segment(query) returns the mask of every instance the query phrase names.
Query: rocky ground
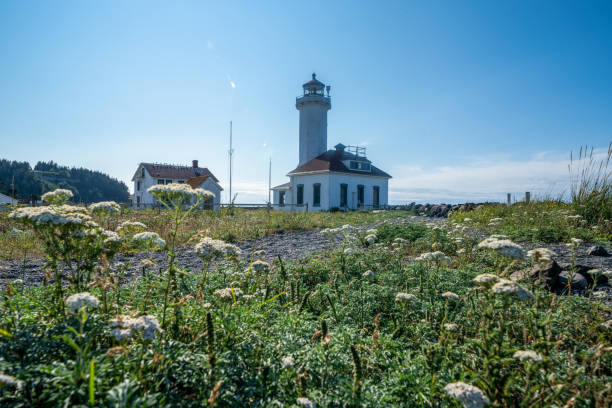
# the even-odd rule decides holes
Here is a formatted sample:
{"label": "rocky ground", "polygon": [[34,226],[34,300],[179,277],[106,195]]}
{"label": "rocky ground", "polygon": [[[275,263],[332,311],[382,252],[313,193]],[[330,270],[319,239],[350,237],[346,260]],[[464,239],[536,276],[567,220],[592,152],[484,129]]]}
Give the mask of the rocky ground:
{"label": "rocky ground", "polygon": [[[260,239],[243,241],[237,244],[247,257],[255,250],[262,250],[266,252],[265,258],[269,261],[275,260],[279,254],[283,260],[297,260],[339,245],[339,241],[332,243],[318,231],[300,231],[271,235]],[[43,283],[44,275],[43,271],[44,259],[26,259],[25,265],[23,261],[0,261],[0,287],[4,287],[6,283],[18,279],[23,279],[26,286],[36,286]],[[166,254],[162,252],[119,254],[114,258],[113,267],[118,261],[128,265],[127,276],[131,277],[139,275],[143,270],[140,262],[148,258],[153,260],[160,268],[164,269],[167,263]],[[575,264],[581,266],[584,271],[591,269],[612,270],[612,256],[595,256],[586,254],[590,245],[584,244],[578,248],[574,258]],[[553,259],[564,269],[568,269],[572,256],[569,248],[564,244],[537,244],[527,243],[521,245],[527,250],[537,247],[545,247],[554,251],[558,255]],[[177,264],[188,270],[200,271],[203,266],[202,262],[193,251],[193,247],[180,248],[178,252]],[[447,222],[442,218],[434,218],[422,217],[399,218],[385,221],[391,224],[422,222],[434,222],[438,223]],[[364,230],[376,226],[371,224],[359,226]],[[607,291],[610,287],[602,284],[601,289]],[[604,248],[607,252],[612,253],[612,247]]]}

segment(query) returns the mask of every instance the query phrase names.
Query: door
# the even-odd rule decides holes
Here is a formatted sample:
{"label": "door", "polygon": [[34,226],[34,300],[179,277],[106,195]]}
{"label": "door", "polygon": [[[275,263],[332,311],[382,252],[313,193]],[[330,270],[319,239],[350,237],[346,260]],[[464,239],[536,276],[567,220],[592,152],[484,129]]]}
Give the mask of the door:
{"label": "door", "polygon": [[363,207],[364,203],[364,186],[362,185],[358,185],[357,189],[358,189],[357,193],[358,207],[361,208]]}
{"label": "door", "polygon": [[374,186],[373,189],[373,205],[376,209],[379,205],[379,188],[378,186]]}
{"label": "door", "polygon": [[340,207],[342,208],[346,208],[347,206],[347,199],[348,185],[346,184],[341,184],[340,187]]}

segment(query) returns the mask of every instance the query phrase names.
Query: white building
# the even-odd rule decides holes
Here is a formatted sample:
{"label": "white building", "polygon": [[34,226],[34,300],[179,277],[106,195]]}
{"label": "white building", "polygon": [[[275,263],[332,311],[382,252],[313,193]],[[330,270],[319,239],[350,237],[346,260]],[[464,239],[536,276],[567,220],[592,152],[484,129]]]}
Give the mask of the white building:
{"label": "white building", "polygon": [[[338,143],[333,150],[327,150],[327,111],[331,109],[330,88],[317,80],[314,73],[311,80],[303,85],[303,95],[296,98],[296,107],[299,111],[299,160],[297,168],[288,173],[290,182],[272,188],[274,207],[278,209],[320,211],[335,208],[344,209],[377,208],[388,205],[388,180],[391,176],[373,165],[366,157],[365,147],[348,146]],[[327,95],[323,92],[327,89]]]}
{"label": "white building", "polygon": [[14,204],[17,204],[17,200],[14,199],[9,196],[2,193],[0,193],[0,206],[6,206]]}
{"label": "white building", "polygon": [[193,160],[192,166],[182,166],[162,164],[146,163],[140,163],[132,179],[134,183],[134,191],[132,203],[132,208],[151,208],[158,205],[156,199],[146,190],[151,186],[159,184],[186,183],[195,188],[201,188],[213,192],[214,196],[213,200],[204,206],[218,210],[220,205],[220,197],[222,189],[217,178],[206,168],[199,167],[198,160]]}

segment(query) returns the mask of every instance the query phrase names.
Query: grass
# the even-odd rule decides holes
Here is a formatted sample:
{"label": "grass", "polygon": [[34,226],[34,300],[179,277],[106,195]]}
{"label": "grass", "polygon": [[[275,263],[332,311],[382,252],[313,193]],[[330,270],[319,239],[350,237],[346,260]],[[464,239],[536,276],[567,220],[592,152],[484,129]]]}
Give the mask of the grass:
{"label": "grass", "polygon": [[[461,406],[444,392],[445,385],[459,380],[481,388],[495,407],[524,406],[603,406],[611,400],[612,360],[609,329],[601,326],[606,306],[584,297],[559,297],[530,286],[537,299],[526,303],[511,297],[501,297],[477,288],[471,281],[479,273],[507,273],[528,264],[509,260],[496,254],[473,252],[469,236],[459,244],[441,230],[417,225],[379,227],[380,244],[364,247],[357,241],[351,244],[353,255],[345,255],[343,250],[314,255],[299,262],[276,262],[269,273],[244,272],[249,264],[219,263],[207,275],[198,270],[178,274],[177,291],[165,329],[151,341],[138,336],[117,342],[110,334],[110,320],[120,313],[155,315],[161,320],[168,275],[149,274],[130,286],[95,284],[90,289],[95,296],[111,299],[76,316],[54,313],[50,305],[54,292],[49,286],[24,290],[15,285],[0,295],[0,372],[17,378],[19,385],[0,387],[0,406],[103,406],[107,407],[180,406],[295,406],[299,397],[308,398],[319,407]],[[453,258],[450,265],[440,266],[412,262],[414,255],[437,247]],[[542,362],[520,361],[512,357],[517,350],[533,350],[541,355]],[[352,216],[320,214],[317,223],[345,224]],[[398,291],[413,294],[417,301],[403,304],[394,301]],[[221,300],[214,290],[233,287],[232,299]],[[406,247],[395,249],[390,245],[397,236],[409,240]],[[449,290],[459,295],[458,302],[450,302],[440,295]],[[456,332],[445,329],[447,322],[457,324]],[[368,270],[374,271],[374,280],[362,276]],[[204,277],[206,286],[200,294],[197,289]]]}
{"label": "grass", "polygon": [[[567,242],[572,238],[578,238],[588,242],[608,244],[612,243],[612,226],[609,221],[603,220],[599,222],[588,222],[585,218],[574,212],[574,205],[558,201],[536,201],[528,204],[523,202],[508,206],[503,204],[485,204],[471,211],[457,212],[450,217],[451,220],[491,234],[503,234],[517,241],[557,243],[555,242]],[[500,217],[497,223],[490,221]]]}
{"label": "grass", "polygon": [[[295,231],[319,229],[349,224],[373,223],[396,217],[404,217],[413,213],[405,211],[358,211],[333,213],[327,212],[293,212],[235,209],[233,215],[225,208],[220,214],[210,211],[196,211],[188,215],[178,232],[176,244],[181,245],[195,242],[203,234],[210,237],[232,242],[262,237],[282,231]],[[29,229],[28,234],[16,236],[10,232],[15,228],[23,229],[22,225],[8,218],[8,212],[0,212],[0,259],[23,259],[24,255],[39,258],[44,256],[44,246]],[[150,230],[158,233],[163,239],[168,240],[172,231],[172,212],[168,210],[140,210],[124,209],[122,213],[107,218],[105,228],[114,230],[122,221],[142,221]]]}

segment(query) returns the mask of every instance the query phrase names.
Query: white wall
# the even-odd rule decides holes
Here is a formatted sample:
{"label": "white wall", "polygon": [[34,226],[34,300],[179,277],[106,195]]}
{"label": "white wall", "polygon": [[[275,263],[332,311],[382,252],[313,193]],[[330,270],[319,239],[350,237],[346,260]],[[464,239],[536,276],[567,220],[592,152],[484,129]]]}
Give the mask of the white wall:
{"label": "white wall", "polygon": [[327,111],[330,107],[328,99],[318,95],[316,96],[305,96],[300,99],[304,103],[298,103],[298,108],[300,112],[299,121],[299,166],[327,151]]}
{"label": "white wall", "polygon": [[[147,189],[154,185],[157,185],[157,178],[152,178],[148,171],[145,169],[144,174],[145,174],[144,178],[140,175],[143,167],[141,164],[137,171],[137,176],[134,180],[134,199],[132,205],[133,208],[139,208],[137,204],[137,196],[140,196],[140,208],[149,208],[157,202],[151,194],[147,192]],[[220,209],[221,189],[211,178],[207,178],[200,187],[210,191],[215,194],[213,201],[214,209],[216,210]],[[137,189],[138,181],[142,182],[140,190]],[[171,181],[176,184],[179,180],[176,179]]]}
{"label": "white wall", "polygon": [[16,204],[18,200],[14,200],[10,197],[4,194],[0,193],[0,205],[5,204]]}
{"label": "white wall", "polygon": [[[275,208],[288,210],[301,211],[305,211],[308,203],[308,211],[317,211],[328,210],[334,207],[340,207],[340,188],[341,184],[347,184],[347,207],[350,209],[358,209],[357,196],[358,185],[364,185],[364,209],[371,209],[373,206],[373,186],[379,186],[379,206],[384,206],[388,204],[388,179],[383,177],[364,176],[344,173],[328,173],[326,172],[291,176],[291,190],[286,192],[286,207],[280,207],[275,204]],[[313,207],[313,185],[320,182],[321,188],[320,207]],[[288,205],[292,203],[297,204],[297,184],[304,184],[304,205],[299,207]],[[278,204],[278,192],[274,191],[273,203]]]}
{"label": "white wall", "polygon": [[331,187],[330,196],[330,208],[340,206],[340,184],[347,184],[347,204],[350,209],[357,209],[357,185],[364,185],[364,205],[366,209],[371,209],[373,204],[373,186],[379,186],[379,205],[383,206],[388,204],[388,179],[383,177],[365,176],[341,173],[331,173],[330,177],[331,179],[330,183]]}

